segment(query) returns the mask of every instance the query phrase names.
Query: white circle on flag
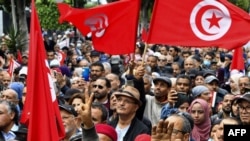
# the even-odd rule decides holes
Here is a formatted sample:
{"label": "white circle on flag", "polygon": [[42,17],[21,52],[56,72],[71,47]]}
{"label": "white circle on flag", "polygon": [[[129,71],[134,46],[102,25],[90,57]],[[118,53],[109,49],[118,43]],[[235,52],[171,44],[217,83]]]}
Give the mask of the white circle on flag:
{"label": "white circle on flag", "polygon": [[232,21],[228,10],[225,6],[218,2],[214,0],[205,0],[200,2],[193,8],[193,9],[190,16],[190,22],[191,28],[195,35],[199,38],[206,41],[211,41],[219,39],[225,35],[228,31],[231,26]]}

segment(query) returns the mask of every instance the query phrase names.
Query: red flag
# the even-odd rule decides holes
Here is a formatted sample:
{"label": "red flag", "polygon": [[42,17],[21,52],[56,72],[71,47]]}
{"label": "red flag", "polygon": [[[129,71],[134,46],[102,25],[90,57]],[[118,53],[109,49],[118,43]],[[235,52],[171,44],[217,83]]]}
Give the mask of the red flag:
{"label": "red flag", "polygon": [[250,17],[247,13],[236,6],[225,0],[188,0],[184,1],[178,0],[156,0],[154,6],[151,24],[149,30],[148,43],[154,43],[187,46],[215,46],[222,47],[227,49],[231,49],[239,47],[247,43],[250,39]]}
{"label": "red flag", "polygon": [[148,33],[147,28],[145,26],[142,30],[142,32],[141,37],[143,41],[147,41]]}
{"label": "red flag", "polygon": [[231,66],[230,70],[235,70],[233,69],[240,70],[245,70],[245,67],[243,55],[243,51],[242,47],[238,47],[240,48],[236,48],[234,51],[234,52],[231,64],[230,68]]}
{"label": "red flag", "polygon": [[8,71],[7,71],[9,74],[11,78],[12,78],[12,77],[14,70],[20,66],[22,66],[12,58],[10,60],[9,68],[8,66]]}
{"label": "red flag", "polygon": [[86,35],[91,32],[92,34],[92,39],[95,50],[107,53],[112,55],[125,54],[133,53],[135,51],[135,47],[137,34],[138,20],[140,8],[140,0],[124,0],[110,3],[105,5],[101,5],[90,9],[77,9],[69,7],[68,4],[58,3],[58,7],[60,12],[60,22],[67,21],[71,23],[78,28],[80,32],[84,35]]}
{"label": "red flag", "polygon": [[45,50],[43,41],[42,36],[41,29],[34,2],[34,0],[32,0],[32,6],[30,36],[29,59],[28,67],[27,84],[27,92],[26,99],[20,122],[27,125],[28,129],[28,141],[58,141],[64,137],[65,133],[61,118],[52,80],[49,69],[45,54]]}
{"label": "red flag", "polygon": [[21,50],[17,50],[17,61],[20,63],[22,63],[22,55],[20,51]]}

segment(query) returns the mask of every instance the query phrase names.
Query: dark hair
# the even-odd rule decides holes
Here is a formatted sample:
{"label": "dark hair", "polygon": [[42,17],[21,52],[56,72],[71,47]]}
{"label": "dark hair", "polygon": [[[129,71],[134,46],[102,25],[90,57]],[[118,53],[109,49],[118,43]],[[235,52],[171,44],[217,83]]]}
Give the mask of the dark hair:
{"label": "dark hair", "polygon": [[102,122],[107,120],[108,118],[108,109],[101,103],[97,102],[93,102],[91,106],[91,108],[98,109],[102,112],[102,114],[101,118]]}
{"label": "dark hair", "polygon": [[184,79],[188,79],[190,83],[191,86],[191,78],[187,75],[183,74],[179,74],[177,77],[176,82],[181,78]]}
{"label": "dark hair", "polygon": [[72,105],[73,100],[77,98],[81,99],[84,104],[85,102],[85,100],[84,93],[77,93],[73,94],[70,98],[68,102],[70,106],[71,105]]}
{"label": "dark hair", "polygon": [[182,51],[181,55],[182,53],[182,55],[187,54],[189,54],[189,56],[192,54],[191,51]]}
{"label": "dark hair", "polygon": [[109,80],[108,79],[104,77],[99,77],[101,78],[96,79],[99,80],[97,79],[104,80],[106,84],[104,85],[108,88],[111,88],[111,84]]}
{"label": "dark hair", "polygon": [[95,62],[90,65],[90,69],[95,66],[99,66],[101,69],[101,71],[104,71],[105,70],[103,64],[100,62]]}
{"label": "dark hair", "polygon": [[174,52],[179,52],[180,51],[178,47],[176,46],[170,46],[170,48],[172,48],[176,51]]}

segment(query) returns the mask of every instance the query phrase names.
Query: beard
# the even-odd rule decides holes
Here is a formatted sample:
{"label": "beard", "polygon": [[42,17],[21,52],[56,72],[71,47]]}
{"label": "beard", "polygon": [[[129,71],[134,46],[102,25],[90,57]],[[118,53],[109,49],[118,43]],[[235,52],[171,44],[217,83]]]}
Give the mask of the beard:
{"label": "beard", "polygon": [[102,93],[95,92],[94,95],[95,98],[99,100],[100,99],[104,99],[102,98],[106,97],[106,94],[102,94]]}
{"label": "beard", "polygon": [[231,110],[231,108],[222,108],[223,112],[227,114],[230,114]]}

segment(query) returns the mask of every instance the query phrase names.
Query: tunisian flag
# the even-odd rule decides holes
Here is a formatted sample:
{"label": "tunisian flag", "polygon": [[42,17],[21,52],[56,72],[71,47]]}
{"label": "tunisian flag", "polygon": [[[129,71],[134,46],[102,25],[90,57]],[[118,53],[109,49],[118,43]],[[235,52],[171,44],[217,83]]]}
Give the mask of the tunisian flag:
{"label": "tunisian flag", "polygon": [[154,43],[174,45],[189,46],[216,46],[224,48],[229,49],[240,47],[245,44],[250,40],[250,16],[244,11],[225,0],[156,0],[153,11],[152,19],[150,27],[148,39],[147,43]]}
{"label": "tunisian flag", "polygon": [[26,99],[20,122],[26,124],[28,128],[28,141],[58,141],[64,137],[65,133],[61,118],[57,101],[48,65],[45,54],[44,42],[43,44],[41,29],[34,2],[34,0],[32,0],[31,26],[30,36],[29,59],[28,67],[27,84],[27,92]]}
{"label": "tunisian flag", "polygon": [[11,77],[12,78],[14,70],[22,65],[19,64],[19,63],[12,58],[10,60],[9,68],[8,66],[8,71],[7,71]]}
{"label": "tunisian flag", "polygon": [[88,33],[92,33],[92,39],[95,50],[113,55],[134,53],[135,49],[137,34],[138,21],[140,8],[140,0],[123,0],[121,1],[113,2],[105,5],[101,5],[93,8],[87,9],[78,9],[69,7],[69,5],[61,3],[58,3],[59,13],[60,11],[60,17],[59,21],[61,22],[66,21],[72,23],[83,35],[87,35]]}
{"label": "tunisian flag", "polygon": [[230,70],[234,70],[234,69],[243,71],[244,69],[245,71],[245,65],[243,55],[243,47],[239,47],[235,49],[234,52],[232,61],[230,66]]}

